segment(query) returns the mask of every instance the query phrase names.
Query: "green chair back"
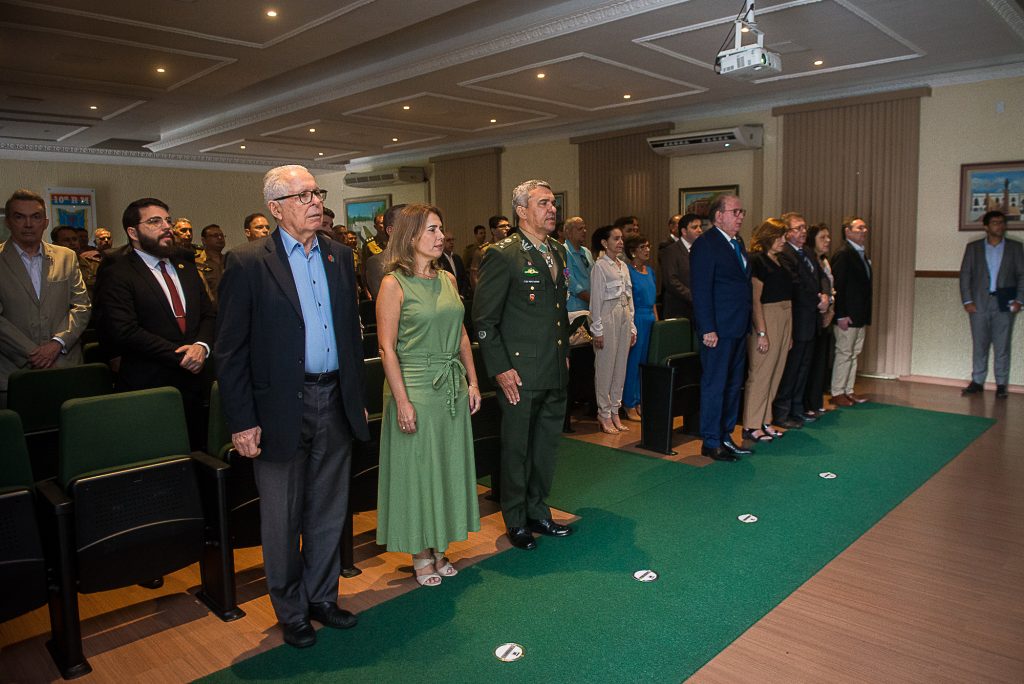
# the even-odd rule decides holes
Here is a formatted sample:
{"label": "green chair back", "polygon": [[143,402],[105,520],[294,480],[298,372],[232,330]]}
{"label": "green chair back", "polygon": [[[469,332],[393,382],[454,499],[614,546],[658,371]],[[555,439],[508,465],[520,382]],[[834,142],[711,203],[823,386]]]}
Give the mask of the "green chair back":
{"label": "green chair back", "polygon": [[216,457],[222,457],[227,447],[232,446],[231,433],[226,421],[219,395],[219,383],[215,381],[212,383],[209,404],[208,435],[206,453]]}
{"label": "green chair back", "polygon": [[385,375],[381,359],[377,357],[364,360],[366,391],[367,412],[371,418],[381,416],[383,409],[383,388],[385,381]]}
{"label": "green chair back", "polygon": [[10,488],[33,487],[33,479],[29,456],[19,415],[11,410],[0,410],[0,490]]}
{"label": "green chair back", "polygon": [[18,370],[10,375],[8,390],[8,408],[20,414],[25,432],[32,433],[57,429],[60,423],[60,410],[64,402],[70,399],[110,394],[113,390],[113,378],[108,367],[100,362],[69,367],[39,370]]}
{"label": "green chair back", "polygon": [[695,352],[690,320],[685,318],[674,318],[655,322],[652,328],[647,363],[653,365],[664,365],[667,358],[677,354]]}
{"label": "green chair back", "polygon": [[68,400],[61,409],[58,483],[63,487],[85,474],[172,456],[188,455],[190,451],[182,397],[176,388],[161,387],[152,389]]}

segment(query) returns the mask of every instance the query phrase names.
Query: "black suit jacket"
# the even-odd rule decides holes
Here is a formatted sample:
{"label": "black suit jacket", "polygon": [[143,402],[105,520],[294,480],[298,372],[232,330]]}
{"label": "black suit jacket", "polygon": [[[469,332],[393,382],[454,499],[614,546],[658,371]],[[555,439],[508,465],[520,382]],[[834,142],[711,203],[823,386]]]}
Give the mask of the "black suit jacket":
{"label": "black suit jacket", "polygon": [[831,261],[832,270],[835,283],[835,320],[846,317],[851,318],[851,327],[861,327],[871,324],[872,308],[872,280],[859,254],[847,241],[841,249],[836,252]]}
{"label": "black suit jacket", "polygon": [[809,268],[808,261],[803,258],[803,249],[799,253],[787,242],[779,254],[779,261],[789,272],[793,280],[792,303],[792,337],[793,341],[806,342],[815,338],[820,322],[820,313],[817,308],[819,301],[820,284],[819,273],[820,267],[814,266],[813,260]]}
{"label": "black suit jacket", "polygon": [[690,254],[685,244],[681,239],[664,247],[659,253],[659,258],[663,297],[663,318],[674,318],[683,317],[693,320],[693,301],[690,286]]}
{"label": "black suit jacket", "polygon": [[[201,376],[186,371],[179,365],[183,355],[174,351],[184,345],[202,342],[213,348],[215,319],[214,309],[194,263],[177,259],[171,259],[181,284],[186,315],[186,326],[184,334],[179,328],[167,297],[151,271],[135,251],[130,249],[104,264],[97,274],[96,301],[101,344],[113,356],[120,356],[121,360],[117,378],[118,390],[133,390],[164,386],[175,386],[185,395],[197,393],[202,384]],[[186,403],[196,398],[185,396]]]}
{"label": "black suit jacket", "polygon": [[[289,461],[298,453],[303,410],[305,330],[298,294],[278,227],[269,238],[237,247],[227,254],[225,271],[220,285],[215,358],[224,414],[232,434],[257,426],[262,429],[260,458],[266,461]],[[338,242],[317,237],[329,288],[332,317],[338,349],[339,380],[345,418],[354,437],[369,440],[365,411],[365,378],[352,251]]]}
{"label": "black suit jacket", "polygon": [[455,270],[453,271],[447,258],[443,255],[437,260],[441,268],[452,273],[456,276],[456,281],[459,294],[464,298],[468,297],[470,286],[468,273],[463,261],[459,255],[453,253],[451,257],[455,264]]}

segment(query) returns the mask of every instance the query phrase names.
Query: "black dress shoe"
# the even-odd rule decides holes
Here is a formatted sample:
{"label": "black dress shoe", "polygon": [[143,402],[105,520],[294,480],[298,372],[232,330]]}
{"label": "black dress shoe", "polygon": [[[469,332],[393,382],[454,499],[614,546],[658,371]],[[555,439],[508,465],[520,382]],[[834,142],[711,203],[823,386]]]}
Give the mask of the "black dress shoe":
{"label": "black dress shoe", "polygon": [[997,385],[996,392],[996,397],[1001,399],[1008,398],[1008,390],[1006,385]]}
{"label": "black dress shoe", "polygon": [[555,523],[551,518],[540,520],[528,520],[528,529],[532,532],[548,536],[559,537],[565,537],[571,535],[573,532],[572,528],[566,525]]}
{"label": "black dress shoe", "polygon": [[724,447],[710,447],[702,446],[701,451],[701,455],[712,459],[718,461],[734,462],[739,460],[739,457]]}
{"label": "black dress shoe", "polygon": [[537,545],[531,532],[526,527],[511,527],[507,529],[507,535],[513,547],[525,550],[531,550],[535,549]]}
{"label": "black dress shoe", "polygon": [[811,423],[815,422],[818,418],[817,412],[812,410],[813,411],[806,411],[801,414],[800,417],[805,423]]}
{"label": "black dress shoe", "polygon": [[801,429],[804,425],[804,420],[792,416],[780,421],[774,421],[774,424],[785,429]]}
{"label": "black dress shoe", "polygon": [[735,444],[731,439],[724,439],[721,446],[736,456],[745,455],[749,455],[754,453],[753,449],[748,449]]}
{"label": "black dress shoe", "polygon": [[965,395],[972,394],[981,393],[984,389],[983,385],[975,382],[971,381],[968,385],[961,390],[961,395]]}
{"label": "black dress shoe", "polygon": [[296,648],[307,648],[316,644],[316,633],[312,626],[308,620],[303,619],[297,622],[289,624],[282,624],[283,638],[286,643]]}
{"label": "black dress shoe", "polygon": [[339,629],[347,629],[355,626],[358,621],[357,617],[349,611],[339,608],[336,603],[328,601],[329,602],[310,604],[309,607],[310,618],[319,622],[326,626]]}
{"label": "black dress shoe", "polygon": [[158,589],[164,587],[164,581],[163,577],[158,577],[158,578],[144,582],[139,583],[138,586],[148,589]]}

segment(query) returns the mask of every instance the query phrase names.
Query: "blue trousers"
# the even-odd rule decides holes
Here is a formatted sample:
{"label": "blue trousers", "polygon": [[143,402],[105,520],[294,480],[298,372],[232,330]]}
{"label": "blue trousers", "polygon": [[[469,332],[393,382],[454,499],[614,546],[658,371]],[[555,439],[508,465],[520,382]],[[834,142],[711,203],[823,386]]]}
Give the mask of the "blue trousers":
{"label": "blue trousers", "polygon": [[720,338],[714,349],[700,343],[700,355],[702,367],[701,388],[700,427],[704,447],[713,448],[721,446],[722,441],[730,437],[738,419],[741,392],[744,381],[747,354],[746,337],[738,338]]}

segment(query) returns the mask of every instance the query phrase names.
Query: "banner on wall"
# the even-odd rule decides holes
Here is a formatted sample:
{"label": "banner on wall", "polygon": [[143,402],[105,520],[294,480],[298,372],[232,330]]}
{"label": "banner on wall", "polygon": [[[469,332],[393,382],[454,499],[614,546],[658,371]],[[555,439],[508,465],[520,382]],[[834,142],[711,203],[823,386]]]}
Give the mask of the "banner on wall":
{"label": "banner on wall", "polygon": [[49,225],[51,229],[57,226],[70,226],[76,228],[85,228],[88,232],[91,241],[96,225],[96,213],[95,190],[83,188],[47,188],[47,193]]}

